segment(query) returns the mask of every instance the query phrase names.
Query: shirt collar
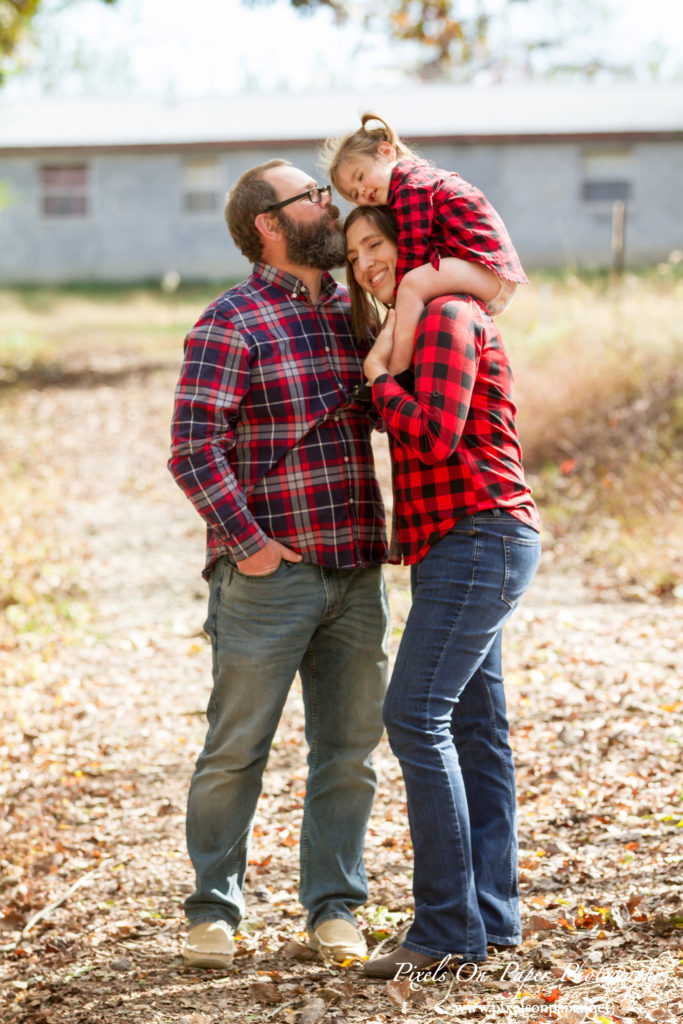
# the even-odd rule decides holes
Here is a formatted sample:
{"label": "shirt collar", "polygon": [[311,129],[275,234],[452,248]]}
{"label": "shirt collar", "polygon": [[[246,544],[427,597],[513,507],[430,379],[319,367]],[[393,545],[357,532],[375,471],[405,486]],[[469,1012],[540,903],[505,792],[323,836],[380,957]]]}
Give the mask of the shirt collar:
{"label": "shirt collar", "polygon": [[[292,299],[303,297],[308,298],[309,291],[306,285],[297,277],[287,272],[265,263],[257,261],[253,266],[253,274],[266,283],[282,289],[287,292]],[[320,301],[327,300],[333,296],[338,286],[338,282],[327,272],[323,272],[321,282]]]}
{"label": "shirt collar", "polygon": [[389,191],[390,193],[399,188],[406,178],[424,168],[429,168],[429,164],[425,160],[404,158],[396,163],[392,169],[390,178]]}

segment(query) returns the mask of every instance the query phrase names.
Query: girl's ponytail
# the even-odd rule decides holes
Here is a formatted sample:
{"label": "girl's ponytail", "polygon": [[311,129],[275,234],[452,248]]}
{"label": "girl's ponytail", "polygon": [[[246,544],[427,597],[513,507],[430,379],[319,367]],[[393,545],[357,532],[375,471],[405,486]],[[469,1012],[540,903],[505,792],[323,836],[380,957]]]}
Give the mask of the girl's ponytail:
{"label": "girl's ponytail", "polygon": [[361,118],[361,127],[341,139],[328,139],[321,151],[321,155],[333,184],[338,188],[338,173],[341,165],[353,156],[363,156],[374,157],[381,143],[388,143],[395,148],[397,159],[409,158],[418,159],[417,155],[401,140],[391,124],[372,111],[366,111]]}

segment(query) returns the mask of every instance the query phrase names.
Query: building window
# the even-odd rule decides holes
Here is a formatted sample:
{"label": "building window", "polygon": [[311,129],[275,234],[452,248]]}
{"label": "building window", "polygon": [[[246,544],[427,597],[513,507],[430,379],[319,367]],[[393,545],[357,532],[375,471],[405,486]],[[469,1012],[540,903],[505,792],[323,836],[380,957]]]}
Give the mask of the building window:
{"label": "building window", "polygon": [[89,175],[87,165],[64,165],[42,166],[41,171],[41,204],[43,214],[50,217],[85,217],[89,212]]}
{"label": "building window", "polygon": [[633,197],[633,183],[634,175],[633,158],[630,150],[601,150],[585,152],[582,158],[582,176],[581,195],[584,202],[588,204],[602,207],[609,206],[616,201],[629,202]]}
{"label": "building window", "polygon": [[222,182],[221,165],[218,160],[204,159],[186,161],[183,166],[183,209],[189,214],[200,214],[213,213],[222,206]]}
{"label": "building window", "polygon": [[625,180],[615,179],[602,181],[588,180],[583,182],[582,197],[586,202],[612,202],[617,200],[628,201],[631,197],[631,183]]}

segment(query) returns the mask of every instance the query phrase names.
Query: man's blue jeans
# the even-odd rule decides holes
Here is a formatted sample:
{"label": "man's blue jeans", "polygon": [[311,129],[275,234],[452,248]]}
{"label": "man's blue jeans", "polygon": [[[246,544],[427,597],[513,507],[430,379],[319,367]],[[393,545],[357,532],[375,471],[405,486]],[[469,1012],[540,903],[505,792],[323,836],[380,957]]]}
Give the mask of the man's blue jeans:
{"label": "man's blue jeans", "polygon": [[381,567],[337,571],[303,563],[285,563],[267,577],[245,577],[223,556],[212,573],[206,630],[212,642],[214,684],[207,711],[209,727],[190,787],[187,815],[187,845],[196,873],[196,891],[184,903],[190,923],[223,919],[236,928],[244,913],[243,887],[252,824],[271,743],[297,670],[302,682],[308,747],[308,774],[300,844],[300,900],[308,912],[309,929],[329,918],[352,917],[352,910],[368,899],[362,847],[377,783],[370,756],[382,733],[381,709],[387,681],[387,605]]}
{"label": "man's blue jeans", "polygon": [[487,942],[511,945],[521,940],[517,877],[516,799],[501,663],[501,628],[533,579],[540,555],[539,534],[510,515],[496,510],[462,518],[412,569],[413,601],[384,705],[384,718],[392,749],[400,762],[405,782],[414,855],[415,919],[403,943],[409,950],[439,957],[452,953],[474,962],[486,960]]}

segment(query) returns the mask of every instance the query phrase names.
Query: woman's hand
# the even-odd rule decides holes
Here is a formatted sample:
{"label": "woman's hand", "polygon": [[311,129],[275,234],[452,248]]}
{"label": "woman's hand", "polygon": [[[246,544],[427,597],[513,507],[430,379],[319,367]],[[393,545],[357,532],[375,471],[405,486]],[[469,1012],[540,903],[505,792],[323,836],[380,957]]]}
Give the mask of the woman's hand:
{"label": "woman's hand", "polygon": [[388,372],[389,363],[393,347],[393,338],[396,321],[396,313],[394,309],[390,309],[384,324],[364,362],[364,371],[367,379],[372,383],[379,376]]}

